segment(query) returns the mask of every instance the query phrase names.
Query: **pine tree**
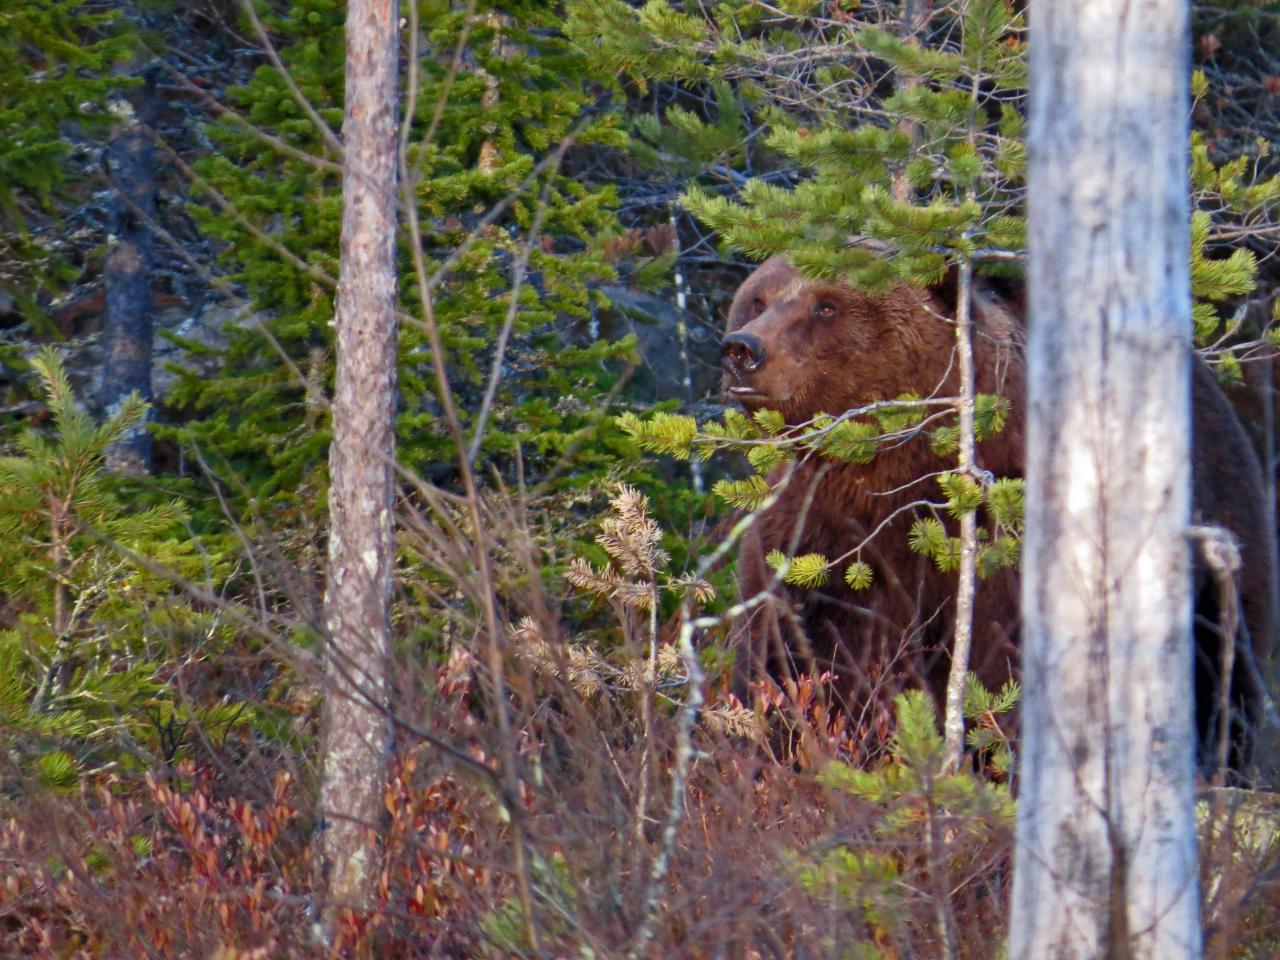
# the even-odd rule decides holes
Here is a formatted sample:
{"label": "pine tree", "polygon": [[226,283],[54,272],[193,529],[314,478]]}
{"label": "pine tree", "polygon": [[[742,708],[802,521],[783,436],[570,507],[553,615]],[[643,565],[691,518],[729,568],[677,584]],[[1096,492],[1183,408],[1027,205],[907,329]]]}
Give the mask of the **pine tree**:
{"label": "pine tree", "polygon": [[213,541],[198,549],[186,534],[184,505],[173,500],[148,507],[135,505],[105,468],[106,451],[144,417],[147,407],[135,394],[107,422],[98,425],[80,408],[56,354],[47,348],[34,360],[53,425],[49,432],[30,427],[18,437],[15,454],[0,457],[0,536],[8,548],[0,571],[0,594],[5,597],[9,626],[0,631],[0,727],[15,746],[15,757],[31,763],[49,786],[69,786],[82,768],[106,763],[134,769],[176,759],[191,746],[184,733],[192,723],[206,723],[205,731],[226,730],[254,718],[254,707],[227,701],[201,704],[167,682],[180,650],[189,676],[201,661],[234,640],[235,634],[212,610],[195,610],[170,577],[218,582],[228,576],[228,561]]}
{"label": "pine tree", "polygon": [[29,321],[40,326],[44,319],[35,294],[73,279],[74,274],[39,227],[56,215],[72,179],[68,162],[69,146],[60,129],[70,120],[91,128],[106,123],[105,105],[111,92],[122,87],[122,81],[109,75],[111,65],[129,55],[132,38],[118,27],[116,13],[79,0],[9,0],[0,11],[0,291],[13,299]]}
{"label": "pine tree", "polygon": [[[509,471],[518,446],[528,478],[574,450],[574,470],[554,481],[554,486],[578,486],[610,469],[618,443],[597,400],[614,386],[632,345],[590,340],[572,331],[587,328],[600,302],[589,283],[614,276],[603,242],[617,231],[609,189],[580,182],[567,171],[561,145],[621,144],[617,122],[595,104],[597,71],[558,35],[556,11],[534,2],[478,3],[473,17],[447,3],[422,1],[418,84],[408,148],[408,162],[419,174],[417,200],[434,299],[451,378],[469,432],[476,426],[510,309],[513,276],[528,259],[478,459]],[[277,149],[233,121],[213,123],[208,132],[220,151],[201,164],[203,206],[196,211],[205,230],[226,242],[224,260],[253,301],[256,325],[234,331],[223,374],[213,380],[186,379],[175,400],[202,414],[178,434],[211,456],[219,472],[243,482],[259,507],[308,508],[325,497],[320,464],[329,439],[324,397],[331,377],[333,281],[337,256],[338,170],[331,135],[340,115],[342,3],[337,0],[301,0],[287,14],[264,19],[301,100],[272,66],[262,66],[248,84],[229,93],[234,106],[258,128],[288,146]],[[403,243],[398,440],[401,463],[435,480],[449,481],[453,451],[441,418],[407,245]]]}
{"label": "pine tree", "polygon": [[385,714],[391,678],[391,610],[395,559],[395,463],[397,167],[397,98],[400,73],[397,0],[353,0],[347,7],[341,246],[341,284],[336,306],[336,368],[330,472],[330,513],[324,609],[327,689],[321,721],[323,773],[318,804],[326,825],[317,843],[322,904],[319,923],[329,944],[337,940],[343,910],[367,910],[374,903],[377,850],[366,828],[379,817],[393,726]]}
{"label": "pine tree", "polygon": [[[800,0],[771,6],[733,0],[709,8],[659,0],[637,7],[619,0],[570,3],[569,32],[588,51],[617,66],[641,89],[661,80],[712,92],[715,109],[700,117],[681,107],[637,119],[640,159],[704,176],[684,197],[688,210],[717,231],[728,247],[756,260],[782,252],[813,277],[841,277],[863,287],[880,288],[903,280],[920,285],[937,281],[948,266],[969,259],[984,274],[1020,274],[1026,232],[1022,217],[1026,155],[1023,110],[1026,80],[1024,23],[1006,0],[978,0],[932,12],[923,24],[909,24],[888,4],[867,4],[852,10]],[[1280,214],[1280,177],[1263,176],[1271,144],[1259,140],[1251,153],[1215,163],[1203,134],[1193,132],[1191,186],[1197,212],[1191,250],[1198,342],[1203,346],[1228,333],[1212,357],[1232,376],[1237,367],[1229,348],[1239,325],[1214,304],[1231,303],[1253,289],[1257,263],[1245,243]],[[1196,70],[1191,86],[1198,101],[1212,94],[1206,75]],[[709,171],[712,162],[730,167],[734,176]],[[752,146],[725,139],[738,130]],[[1217,257],[1229,241],[1229,257]]]}
{"label": "pine tree", "polygon": [[[937,730],[937,712],[927,696],[918,690],[896,696],[893,706],[896,727],[885,763],[865,770],[834,760],[821,773],[824,785],[863,800],[873,820],[875,842],[825,844],[803,857],[797,878],[812,897],[829,900],[835,922],[851,925],[839,939],[861,945],[860,940],[919,944],[925,935],[938,942],[938,956],[962,956],[957,941],[957,919],[950,901],[961,881],[959,866],[999,849],[1017,811],[1008,783],[986,781],[967,770],[947,770],[947,746]],[[971,678],[968,716],[992,721],[1013,707],[1018,695],[1013,687],[992,695]],[[913,895],[933,899],[934,929],[927,931],[910,928],[908,903]],[[942,824],[964,825],[958,829],[943,829]],[[870,947],[866,956],[879,955]]]}

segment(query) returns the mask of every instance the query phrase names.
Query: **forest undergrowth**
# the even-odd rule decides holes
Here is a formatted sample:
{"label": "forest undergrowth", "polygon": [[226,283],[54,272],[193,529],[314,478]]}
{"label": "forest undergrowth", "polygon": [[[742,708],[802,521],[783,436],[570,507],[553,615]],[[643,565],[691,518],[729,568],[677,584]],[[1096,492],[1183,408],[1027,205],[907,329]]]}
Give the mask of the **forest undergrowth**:
{"label": "forest undergrowth", "polygon": [[[667,575],[663,536],[640,493],[624,486],[615,497],[598,539],[607,563],[578,562],[564,580],[539,576],[552,561],[521,497],[491,500],[505,593],[527,615],[507,625],[506,702],[516,742],[498,743],[486,669],[473,652],[478,626],[462,599],[475,583],[455,561],[463,544],[423,531],[422,505],[403,500],[406,555],[430,561],[431,581],[406,578],[406,596],[454,597],[445,631],[460,640],[434,658],[413,644],[413,616],[401,617],[388,726],[395,745],[380,822],[369,827],[380,862],[375,910],[344,913],[339,942],[327,947],[316,940],[312,743],[321,678],[304,658],[284,665],[261,640],[266,624],[236,624],[220,657],[187,664],[170,721],[190,725],[190,736],[165,760],[126,747],[142,730],[114,738],[102,767],[58,780],[56,764],[6,765],[7,812],[0,830],[0,946],[7,957],[406,957],[627,956],[732,957],[991,957],[1006,928],[1014,800],[1009,751],[1017,687],[991,694],[972,680],[967,699],[972,767],[949,773],[936,709],[924,693],[887,691],[883,709],[859,717],[831,707],[824,676],[756,684],[746,705],[729,692],[723,652],[711,644],[700,653],[709,695],[690,730],[680,724],[689,681],[678,648],[679,613],[661,612],[664,591],[701,605],[713,599],[708,582]],[[1280,904],[1270,877],[1276,857],[1269,815],[1222,792],[1205,812],[1202,846],[1209,956],[1254,957],[1280,937]],[[278,670],[257,718],[208,718],[219,690],[263,675]],[[510,854],[513,843],[526,850],[538,946],[531,950]],[[522,771],[519,798],[503,797],[497,756],[514,748]],[[588,629],[568,627],[563,615],[569,590],[590,607]],[[218,620],[228,608],[192,581],[193,607]],[[163,749],[163,728],[151,714],[149,748]],[[252,577],[261,590],[283,577],[262,567]]]}

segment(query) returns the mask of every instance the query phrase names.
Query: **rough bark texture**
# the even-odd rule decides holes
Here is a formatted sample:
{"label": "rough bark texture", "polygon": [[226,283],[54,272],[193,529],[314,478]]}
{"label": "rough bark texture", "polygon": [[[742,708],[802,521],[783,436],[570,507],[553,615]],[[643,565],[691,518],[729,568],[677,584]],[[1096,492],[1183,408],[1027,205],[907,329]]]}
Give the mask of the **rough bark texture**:
{"label": "rough bark texture", "polygon": [[[148,401],[152,400],[153,294],[154,241],[147,217],[154,218],[156,173],[153,127],[156,109],[154,77],[149,75],[145,85],[113,101],[110,108],[119,117],[102,160],[114,192],[105,276],[105,359],[101,376],[100,401],[109,415],[134,391]],[[151,435],[144,421],[106,452],[108,465],[116,471],[138,474],[151,471]]]}
{"label": "rough bark texture", "polygon": [[1027,373],[1027,526],[1023,559],[1024,678],[1019,815],[1009,956],[1015,960],[1197,957],[1201,953],[1194,825],[1190,561],[1190,323],[1187,148],[1189,45],[1187,5],[1179,0],[1035,0],[1032,5],[1029,198],[1031,307]]}
{"label": "rough bark texture", "polygon": [[330,937],[343,907],[369,904],[375,872],[373,833],[380,815],[389,732],[385,710],[394,545],[393,519],[394,401],[396,370],[396,192],[398,8],[395,0],[349,0],[347,17],[343,200],[340,279],[336,308],[337,363],[330,458],[330,542],[325,608],[328,684],[323,713],[324,772],[319,803],[325,826],[319,843],[327,891],[321,922]]}

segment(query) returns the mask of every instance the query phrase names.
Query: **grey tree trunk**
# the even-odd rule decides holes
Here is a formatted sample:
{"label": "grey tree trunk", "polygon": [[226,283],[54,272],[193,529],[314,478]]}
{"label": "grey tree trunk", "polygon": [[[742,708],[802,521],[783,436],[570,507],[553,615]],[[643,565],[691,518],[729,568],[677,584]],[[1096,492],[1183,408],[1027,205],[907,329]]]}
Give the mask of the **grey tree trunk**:
{"label": "grey tree trunk", "polygon": [[[114,193],[105,274],[104,362],[98,396],[107,415],[113,414],[133,391],[148,401],[152,400],[153,298],[154,240],[148,217],[154,218],[156,171],[153,128],[157,106],[154,73],[148,73],[145,85],[112,100],[111,108],[118,118],[102,160]],[[150,473],[153,443],[146,422],[142,422],[105,453],[109,468],[133,475]]]}
{"label": "grey tree trunk", "polygon": [[320,836],[323,899],[320,917],[324,935],[331,940],[342,910],[370,907],[377,868],[373,835],[378,826],[390,739],[387,698],[394,536],[394,399],[396,379],[396,194],[398,11],[396,0],[349,0],[346,25],[343,204],[336,320],[337,359],[330,468],[329,562],[324,606],[328,681],[322,716],[323,775],[319,803],[325,826]]}
{"label": "grey tree trunk", "polygon": [[1188,527],[1190,520],[1190,321],[1187,139],[1189,56],[1188,7],[1185,0],[1032,0],[1029,160],[1030,329],[1028,355],[1027,526],[1023,558],[1024,676],[1020,794],[1009,956],[1012,960],[1200,957],[1194,822],[1192,676]]}

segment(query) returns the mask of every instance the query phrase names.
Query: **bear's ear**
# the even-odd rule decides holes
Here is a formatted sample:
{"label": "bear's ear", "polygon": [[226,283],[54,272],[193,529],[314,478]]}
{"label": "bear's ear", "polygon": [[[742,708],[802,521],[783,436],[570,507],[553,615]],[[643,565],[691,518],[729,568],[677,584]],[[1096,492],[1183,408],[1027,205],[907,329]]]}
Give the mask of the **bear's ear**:
{"label": "bear's ear", "polygon": [[[1000,274],[996,275],[974,274],[974,292],[998,301],[1017,316],[1025,316],[1026,302],[1026,281],[1023,275]],[[959,271],[957,266],[949,265],[942,279],[929,287],[929,292],[944,306],[949,314],[954,310],[958,291]]]}
{"label": "bear's ear", "polygon": [[1028,296],[1026,279],[1024,273],[1013,274],[984,275],[979,278],[982,288],[990,295],[1001,301],[1016,316],[1025,317],[1027,308]]}
{"label": "bear's ear", "polygon": [[954,310],[957,299],[959,267],[949,263],[942,278],[928,287],[928,292],[942,305],[949,317]]}

